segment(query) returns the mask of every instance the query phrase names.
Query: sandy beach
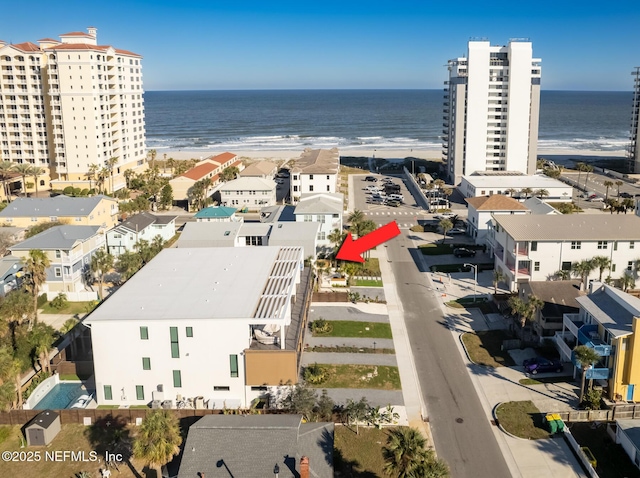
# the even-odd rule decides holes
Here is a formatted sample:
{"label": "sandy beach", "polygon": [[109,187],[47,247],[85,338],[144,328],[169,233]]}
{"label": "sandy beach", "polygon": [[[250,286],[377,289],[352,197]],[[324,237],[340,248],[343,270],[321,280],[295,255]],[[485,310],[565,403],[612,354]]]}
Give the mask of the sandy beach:
{"label": "sandy beach", "polygon": [[[611,159],[625,159],[625,151],[610,151],[555,149],[538,149],[538,157],[548,159],[564,166],[571,167],[577,162],[590,162]],[[389,159],[411,157],[433,160],[441,160],[441,150],[399,150],[345,149],[340,151],[341,156],[381,157]],[[298,158],[302,152],[301,150],[278,150],[272,151],[256,150],[229,151],[235,153],[239,158],[253,161],[264,160],[273,160],[278,161]],[[166,157],[181,160],[194,158],[201,159],[224,152],[224,151],[206,150],[162,150],[158,152],[158,159],[162,159],[166,153]]]}

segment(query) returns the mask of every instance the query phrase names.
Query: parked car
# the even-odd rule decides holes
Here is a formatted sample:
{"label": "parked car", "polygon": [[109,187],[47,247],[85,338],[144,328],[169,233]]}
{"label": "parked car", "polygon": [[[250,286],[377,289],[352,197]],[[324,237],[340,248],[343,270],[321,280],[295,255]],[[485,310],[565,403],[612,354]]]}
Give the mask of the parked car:
{"label": "parked car", "polygon": [[558,360],[551,360],[541,357],[536,357],[534,358],[525,360],[523,363],[526,374],[527,373],[533,374],[549,372],[554,372],[559,373],[563,371],[563,367],[562,363]]}
{"label": "parked car", "polygon": [[442,214],[435,215],[434,218],[438,220],[449,219],[451,219],[455,217],[456,215],[453,213],[440,213]]}
{"label": "parked car", "polygon": [[453,228],[448,231],[448,234],[456,235],[461,234],[466,234],[466,229],[459,227],[455,227],[457,228]]}
{"label": "parked car", "polygon": [[373,191],[378,192],[379,190],[378,186],[370,185],[365,188],[369,191]]}
{"label": "parked car", "polygon": [[620,197],[625,198],[633,198],[633,195],[627,192],[621,192],[620,195]]}
{"label": "parked car", "polygon": [[372,182],[376,182],[377,180],[378,179],[373,176],[366,176],[364,179],[364,181]]}
{"label": "parked car", "polygon": [[73,404],[70,408],[73,409],[83,409],[87,407],[92,398],[92,395],[82,394]]}
{"label": "parked car", "polygon": [[404,202],[404,198],[403,195],[399,194],[391,194],[390,193],[389,198],[393,200],[397,200],[401,202]]}
{"label": "parked car", "polygon": [[386,205],[393,207],[399,207],[401,204],[401,202],[397,200],[393,199],[392,200],[388,200],[386,201]]}
{"label": "parked car", "polygon": [[592,202],[603,202],[604,200],[604,198],[597,196],[595,197],[590,197],[589,201]]}
{"label": "parked car", "polygon": [[457,248],[455,249],[454,249],[453,253],[455,257],[471,257],[475,256],[476,252],[475,250],[466,248]]}

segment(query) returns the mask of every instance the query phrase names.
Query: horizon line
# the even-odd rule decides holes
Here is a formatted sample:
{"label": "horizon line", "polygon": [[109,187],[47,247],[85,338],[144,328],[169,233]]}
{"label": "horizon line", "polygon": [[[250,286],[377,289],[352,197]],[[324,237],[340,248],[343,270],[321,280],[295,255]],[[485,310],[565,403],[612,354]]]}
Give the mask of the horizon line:
{"label": "horizon line", "polygon": [[[239,88],[222,88],[218,89],[153,89],[145,90],[144,93],[153,92],[193,92],[226,91],[231,92],[242,91],[246,92],[251,91],[442,91],[442,88]],[[540,89],[543,91],[576,92],[615,93],[633,93],[633,89],[627,90],[612,90],[570,89]]]}

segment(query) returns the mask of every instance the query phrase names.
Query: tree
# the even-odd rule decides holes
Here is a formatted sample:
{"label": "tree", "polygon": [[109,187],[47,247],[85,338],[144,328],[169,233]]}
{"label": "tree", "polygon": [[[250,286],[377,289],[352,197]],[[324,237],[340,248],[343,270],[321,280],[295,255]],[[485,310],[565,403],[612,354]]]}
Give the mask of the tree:
{"label": "tree", "polygon": [[356,209],[349,215],[348,221],[352,226],[357,223],[363,221],[365,217],[364,213],[360,210]]}
{"label": "tree", "polygon": [[613,186],[614,184],[613,182],[609,180],[605,180],[603,183],[603,184],[606,188],[606,192],[605,199],[607,199],[609,198],[608,193],[609,195],[609,188]]}
{"label": "tree", "polygon": [[36,198],[38,195],[39,177],[47,172],[45,169],[37,166],[32,166],[31,169],[30,173],[34,180],[35,188],[35,192]]}
{"label": "tree", "polygon": [[41,370],[47,373],[51,372],[49,357],[49,353],[52,347],[52,344],[54,340],[54,331],[52,327],[40,322],[32,330],[29,340],[33,347],[36,356],[40,364]]}
{"label": "tree", "polygon": [[346,405],[343,412],[348,426],[355,422],[356,426],[356,434],[359,435],[359,423],[365,419],[369,411],[369,405],[367,399],[363,396],[357,403],[351,399],[347,399]]}
{"label": "tree", "polygon": [[2,321],[2,325],[7,325],[11,334],[12,343],[15,349],[16,341],[16,331],[18,327],[32,316],[34,312],[34,303],[29,293],[23,288],[9,292],[0,302],[0,317]]}
{"label": "tree", "polygon": [[225,182],[233,180],[237,177],[240,171],[239,170],[236,166],[230,166],[226,168],[220,173],[220,180]]}
{"label": "tree", "polygon": [[600,355],[592,348],[585,345],[580,345],[574,348],[574,354],[575,360],[580,366],[582,370],[582,378],[580,392],[579,403],[582,403],[584,398],[585,381],[586,377],[586,371],[594,364],[600,360]]}
{"label": "tree", "polygon": [[599,271],[599,280],[601,283],[602,279],[603,273],[605,269],[609,269],[611,265],[611,261],[608,257],[604,256],[596,256],[591,259],[593,263],[595,269],[596,267]]}
{"label": "tree", "polygon": [[622,290],[626,292],[627,290],[631,288],[631,289],[635,287],[635,279],[632,274],[631,275],[628,271],[624,271],[626,272],[621,276],[620,281],[620,283]]}
{"label": "tree", "polygon": [[577,164],[576,162],[576,169],[579,173],[578,182],[578,187],[580,187],[581,183],[580,178],[581,180],[581,173],[585,171],[586,171],[586,163],[582,162],[578,162]]}
{"label": "tree", "polygon": [[513,314],[519,316],[520,320],[520,324],[523,329],[528,321],[532,321],[536,316],[538,312],[544,306],[544,302],[535,295],[529,295],[526,301],[524,301],[517,296],[509,297],[508,304]]}
{"label": "tree", "polygon": [[517,190],[513,188],[510,188],[505,191],[509,194],[510,197],[514,197],[517,192]]}
{"label": "tree", "polygon": [[151,162],[151,168],[155,167],[155,159],[157,155],[157,151],[154,149],[148,151],[148,154],[150,158]]}
{"label": "tree", "polygon": [[125,179],[126,187],[126,188],[130,189],[131,187],[130,183],[132,178],[135,176],[135,171],[132,169],[127,169],[123,174]]}
{"label": "tree", "polygon": [[549,196],[549,191],[546,189],[537,189],[533,194],[534,196],[539,198],[541,199]]}
{"label": "tree", "polygon": [[168,183],[163,186],[161,192],[160,203],[160,207],[164,210],[169,209],[173,202],[173,193],[172,186]]}
{"label": "tree", "polygon": [[442,231],[443,235],[443,245],[447,237],[446,236],[447,232],[453,228],[453,224],[451,220],[447,219],[443,219],[438,223],[439,227]]}
{"label": "tree", "polygon": [[375,222],[371,220],[364,220],[351,225],[351,229],[357,236],[359,238],[375,230],[377,226]]}
{"label": "tree", "polygon": [[532,194],[533,193],[533,189],[528,187],[524,187],[526,188],[521,189],[520,193],[525,195],[525,199],[528,199],[530,194]]}
{"label": "tree", "polygon": [[131,251],[126,251],[118,256],[116,264],[116,269],[121,275],[123,280],[126,281],[131,277],[141,268],[143,264],[142,259],[138,253]]}
{"label": "tree", "polygon": [[295,414],[301,414],[307,421],[311,421],[314,408],[316,403],[317,395],[315,390],[302,383],[298,383],[292,388],[290,393],[284,400],[284,408]]}
{"label": "tree", "polygon": [[617,187],[617,196],[619,199],[620,195],[620,186],[623,185],[623,181],[619,180],[615,181],[615,183]]}
{"label": "tree", "polygon": [[111,157],[106,161],[107,165],[107,168],[109,172],[111,185],[111,192],[113,195],[114,191],[114,173],[115,165],[118,163],[119,159],[118,157]]}
{"label": "tree", "polygon": [[332,256],[333,254],[334,258],[339,248],[346,237],[346,233],[336,228],[326,237],[334,247]]}
{"label": "tree", "polygon": [[570,271],[568,270],[558,270],[552,275],[555,277],[560,280],[569,280],[570,278]]}
{"label": "tree", "polygon": [[9,410],[16,397],[14,366],[13,352],[10,347],[0,347],[0,410]]}
{"label": "tree", "polygon": [[532,321],[537,318],[538,313],[541,311],[545,304],[543,300],[532,294],[527,297],[526,306],[527,320]]}
{"label": "tree", "polygon": [[40,289],[40,288],[47,278],[46,270],[50,265],[50,261],[46,254],[41,250],[30,250],[24,266],[25,272],[27,276],[27,281],[28,287],[33,296],[34,310],[34,321],[29,323],[29,331],[38,320],[37,301]]}
{"label": "tree", "polygon": [[90,266],[92,272],[98,276],[99,282],[100,301],[104,300],[104,293],[103,289],[104,283],[104,278],[107,272],[113,268],[114,262],[114,257],[103,249],[100,249],[93,254]]}
{"label": "tree", "polygon": [[332,421],[333,413],[335,406],[333,399],[329,396],[327,390],[323,388],[322,393],[317,402],[317,407],[316,407],[318,419],[322,421]]}
{"label": "tree", "polygon": [[629,198],[626,198],[622,200],[621,206],[625,214],[626,214],[628,210],[632,210],[635,208],[635,204],[633,199]]}
{"label": "tree", "polygon": [[596,268],[592,260],[584,260],[579,262],[572,264],[571,268],[571,272],[576,276],[580,278],[581,282],[581,290],[585,290],[590,273]]}
{"label": "tree", "polygon": [[22,178],[22,187],[23,197],[26,197],[27,190],[26,183],[26,177],[31,175],[32,169],[31,165],[27,163],[18,164],[14,165],[14,171],[19,172]]}
{"label": "tree", "polygon": [[12,178],[11,172],[13,172],[15,168],[14,164],[8,161],[0,161],[0,179],[3,184],[3,190],[8,204],[10,201],[10,196],[9,189],[7,185],[7,181]]}
{"label": "tree", "polygon": [[494,295],[497,294],[497,288],[500,282],[502,282],[505,278],[505,276],[501,268],[495,267],[493,271],[492,278],[494,289]]}
{"label": "tree", "polygon": [[85,175],[89,181],[89,190],[93,189],[92,185],[92,181],[96,181],[96,189],[98,189],[98,193],[100,192],[98,187],[97,180],[97,174],[99,170],[99,165],[94,163],[89,165],[87,173],[85,173]]}
{"label": "tree", "polygon": [[147,413],[142,422],[133,443],[133,453],[135,457],[145,461],[149,467],[156,470],[156,476],[161,476],[161,467],[170,461],[173,457],[179,453],[182,439],[178,420],[176,416],[171,410],[161,409],[157,409]]}
{"label": "tree", "polygon": [[561,175],[562,173],[560,169],[545,168],[544,171],[543,171],[545,175],[554,179],[558,179]]}
{"label": "tree", "polygon": [[416,478],[425,476],[421,471],[422,467],[429,457],[426,448],[426,440],[416,428],[408,427],[398,427],[391,430],[388,435],[387,442],[382,451],[384,460],[384,471],[389,475],[400,478]]}
{"label": "tree", "polygon": [[586,171],[585,185],[584,189],[587,190],[588,181],[589,173],[593,172],[594,170],[593,166],[589,165],[586,165],[584,168],[585,173]]}

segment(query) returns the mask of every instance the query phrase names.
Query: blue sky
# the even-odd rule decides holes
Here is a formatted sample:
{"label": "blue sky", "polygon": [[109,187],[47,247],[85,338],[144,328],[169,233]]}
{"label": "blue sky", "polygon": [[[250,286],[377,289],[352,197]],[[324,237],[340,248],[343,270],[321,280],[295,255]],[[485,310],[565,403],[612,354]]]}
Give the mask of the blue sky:
{"label": "blue sky", "polygon": [[454,2],[424,0],[344,1],[184,1],[144,0],[93,2],[71,0],[56,2],[34,0],[29,3],[31,12],[1,23],[0,38],[10,42],[30,41],[97,26],[99,42],[143,54],[145,90],[192,89],[370,88],[441,88],[446,75],[446,60],[465,54],[467,41],[472,37],[485,37],[495,44],[504,44],[514,37],[532,39],[535,56],[542,58],[544,89],[596,90],[631,90],[631,68],[640,65],[640,2],[631,0],[606,2],[547,1],[499,3],[461,0]]}

